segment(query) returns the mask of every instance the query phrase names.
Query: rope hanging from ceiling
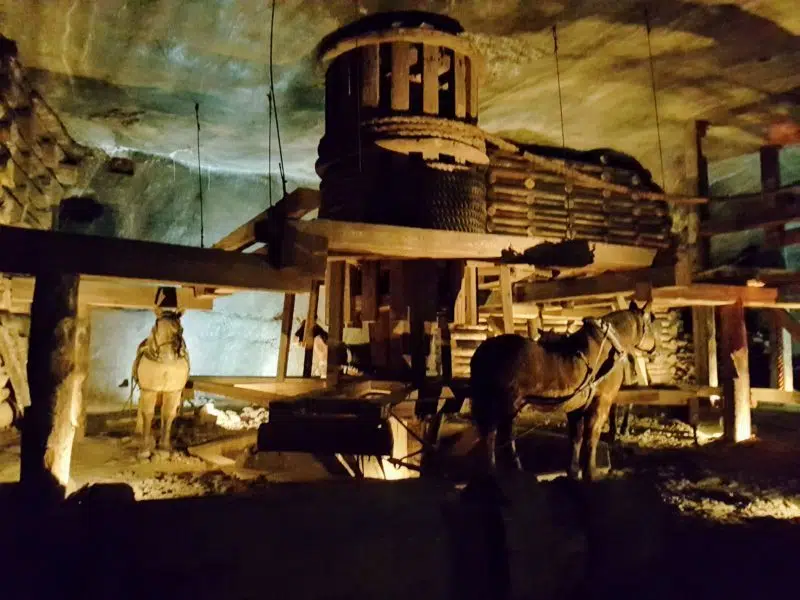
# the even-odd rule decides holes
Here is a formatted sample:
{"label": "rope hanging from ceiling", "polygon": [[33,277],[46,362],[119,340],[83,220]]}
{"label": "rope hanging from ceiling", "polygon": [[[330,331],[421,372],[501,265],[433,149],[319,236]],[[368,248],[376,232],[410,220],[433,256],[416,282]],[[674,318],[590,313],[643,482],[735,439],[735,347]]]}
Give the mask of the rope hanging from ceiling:
{"label": "rope hanging from ceiling", "polygon": [[197,156],[198,178],[199,193],[200,213],[200,247],[204,249],[204,204],[202,184],[202,179],[200,145],[200,130],[199,107],[199,103],[195,102],[196,130],[197,128]]}
{"label": "rope hanging from ceiling", "polygon": [[[274,110],[276,135],[279,153],[279,169],[282,185],[283,195],[287,196],[287,185],[284,168],[284,163],[280,133],[277,103],[275,99],[273,50],[274,42],[274,26],[276,2],[273,0],[271,8],[270,30],[269,51],[270,102],[270,116]],[[270,125],[270,137],[271,135],[271,123]],[[271,155],[271,147],[270,149],[270,157]],[[271,187],[271,180],[269,183]]]}

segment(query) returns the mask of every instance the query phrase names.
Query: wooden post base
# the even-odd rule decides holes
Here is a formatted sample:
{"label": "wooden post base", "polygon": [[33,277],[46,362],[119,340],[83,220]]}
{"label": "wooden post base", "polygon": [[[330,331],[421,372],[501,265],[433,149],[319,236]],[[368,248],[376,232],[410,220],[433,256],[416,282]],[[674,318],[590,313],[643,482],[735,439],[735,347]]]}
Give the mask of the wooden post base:
{"label": "wooden post base", "polygon": [[36,502],[57,501],[64,498],[69,480],[72,447],[82,403],[81,387],[87,371],[86,354],[78,351],[85,343],[86,332],[85,321],[78,318],[78,275],[57,273],[42,273],[37,276],[31,310],[30,344],[27,369],[31,396],[31,405],[25,414],[22,430],[21,479],[24,488]]}
{"label": "wooden post base", "polygon": [[736,303],[720,307],[721,347],[721,374],[723,393],[723,420],[725,438],[736,443],[751,438],[751,418],[749,362],[747,339],[742,301],[738,299]]}

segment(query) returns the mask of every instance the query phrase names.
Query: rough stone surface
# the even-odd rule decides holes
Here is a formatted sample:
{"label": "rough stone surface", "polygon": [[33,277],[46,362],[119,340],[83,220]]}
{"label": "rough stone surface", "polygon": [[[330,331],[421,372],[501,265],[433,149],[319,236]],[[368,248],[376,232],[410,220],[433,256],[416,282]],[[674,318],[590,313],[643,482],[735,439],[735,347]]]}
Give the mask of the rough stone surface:
{"label": "rough stone surface", "polygon": [[[194,102],[200,102],[205,159],[213,168],[265,173],[267,156],[270,2],[191,1],[153,0],[146,2],[67,0],[30,2],[0,1],[0,19],[5,35],[18,41],[22,62],[35,70],[33,81],[62,115],[77,139],[113,151],[137,150],[192,163],[195,145]],[[488,62],[480,97],[481,125],[489,131],[511,133],[522,140],[560,144],[561,134],[551,27],[557,24],[566,144],[579,148],[610,146],[638,157],[661,181],[643,5],[632,0],[612,2],[594,0],[533,2],[465,0],[328,2],[291,0],[276,3],[273,63],[287,174],[297,181],[315,180],[313,166],[323,121],[323,84],[312,68],[313,47],[324,35],[364,13],[409,8],[443,12],[459,19]],[[709,118],[720,125],[709,133],[708,150],[714,160],[750,152],[768,140],[797,143],[797,103],[800,14],[792,0],[770,1],[670,0],[649,5],[668,190],[676,187],[683,163],[683,125],[696,118]]]}

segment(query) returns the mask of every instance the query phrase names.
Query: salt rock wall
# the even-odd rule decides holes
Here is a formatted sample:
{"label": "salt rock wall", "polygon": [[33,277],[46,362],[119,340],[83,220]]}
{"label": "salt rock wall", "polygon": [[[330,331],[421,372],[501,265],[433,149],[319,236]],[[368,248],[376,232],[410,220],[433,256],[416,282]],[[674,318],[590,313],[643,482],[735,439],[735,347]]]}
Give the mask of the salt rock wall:
{"label": "salt rock wall", "polygon": [[[59,229],[83,233],[172,243],[193,246],[200,246],[200,206],[197,171],[163,158],[133,153],[134,175],[126,175],[109,171],[107,157],[97,154],[93,166],[84,172],[80,187],[83,194],[93,196],[103,207],[103,214],[89,225],[61,221]],[[189,311],[182,317],[194,375],[275,375],[283,294],[266,292],[240,294],[216,300],[214,311]],[[146,310],[93,309],[91,319],[91,354],[88,384],[89,411],[109,408],[127,399],[129,388],[120,386],[130,375],[137,345],[148,335],[154,321],[153,312]],[[204,210],[203,219],[205,246],[209,246],[269,205],[269,190],[266,177],[246,174],[202,171]],[[290,358],[290,373],[299,373],[302,359],[300,349],[295,349]],[[306,298],[301,296],[296,301],[297,323],[306,313]],[[281,197],[280,184],[273,180],[273,202]]]}

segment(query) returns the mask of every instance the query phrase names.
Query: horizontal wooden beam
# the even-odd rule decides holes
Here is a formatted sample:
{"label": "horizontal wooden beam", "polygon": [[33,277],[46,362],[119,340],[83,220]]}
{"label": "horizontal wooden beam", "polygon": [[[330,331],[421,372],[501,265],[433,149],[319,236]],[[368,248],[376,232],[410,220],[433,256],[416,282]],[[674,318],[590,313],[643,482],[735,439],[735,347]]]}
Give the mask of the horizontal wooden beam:
{"label": "horizontal wooden beam", "polygon": [[688,286],[653,289],[653,302],[657,305],[671,307],[696,306],[720,306],[732,304],[739,298],[746,308],[774,308],[795,309],[800,308],[800,299],[785,294],[777,288],[698,283]]}
{"label": "horizontal wooden beam", "polygon": [[[79,304],[95,307],[135,309],[149,309],[155,307],[155,297],[158,287],[153,285],[139,284],[132,282],[113,282],[101,280],[95,280],[82,277],[79,286],[78,298]],[[14,306],[23,308],[23,312],[27,312],[32,301],[35,279],[31,277],[14,277],[9,280],[11,291],[10,301]],[[192,288],[176,288],[178,309],[212,310],[214,297],[196,297]]]}
{"label": "horizontal wooden beam", "polygon": [[[722,387],[694,386],[683,386],[679,388],[625,388],[621,389],[616,401],[621,404],[633,404],[657,406],[681,406],[687,404],[690,399],[701,397],[721,397]],[[751,399],[753,404],[794,405],[800,404],[800,392],[785,391],[768,388],[751,388]]]}
{"label": "horizontal wooden beam", "polygon": [[[369,258],[420,259],[499,259],[503,250],[513,249],[519,252],[546,241],[541,238],[483,233],[472,233],[338,221],[323,219],[290,222],[288,226],[302,232],[328,238],[328,251],[332,254]],[[599,269],[619,270],[640,268],[651,265],[656,253],[655,249],[600,243],[593,243],[595,254],[594,266]]]}
{"label": "horizontal wooden beam", "polygon": [[749,207],[744,207],[740,213],[731,218],[719,219],[713,219],[703,223],[699,232],[701,236],[709,236],[778,226],[793,222],[800,221],[800,202],[783,206],[767,206],[760,212],[755,212]]}
{"label": "horizontal wooden beam", "polygon": [[781,202],[790,202],[800,197],[800,185],[794,185],[772,190],[766,190],[751,194],[747,194],[728,196],[717,196],[710,198],[710,201],[715,204],[725,203],[726,204],[738,202],[760,202],[777,200]]}
{"label": "horizontal wooden beam", "polygon": [[242,251],[258,242],[256,230],[260,223],[279,211],[287,218],[298,219],[312,211],[318,209],[320,204],[320,193],[316,190],[305,188],[298,188],[281,199],[274,206],[261,212],[226,236],[221,239],[213,245],[214,248],[229,251]]}
{"label": "horizontal wooden beam", "polygon": [[203,249],[169,244],[0,226],[0,273],[33,274],[55,270],[64,272],[107,277],[144,280],[153,282],[238,289],[288,291],[303,293],[310,289],[311,279],[300,274],[270,268],[264,257],[223,251],[216,249]]}
{"label": "horizontal wooden beam", "polygon": [[535,304],[551,302],[561,302],[590,298],[615,298],[620,295],[629,295],[635,293],[637,285],[646,284],[656,287],[675,286],[675,271],[673,267],[655,267],[657,268],[638,269],[625,272],[611,272],[591,277],[526,283],[519,286],[517,306],[521,307],[525,304]]}

